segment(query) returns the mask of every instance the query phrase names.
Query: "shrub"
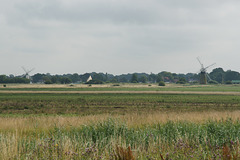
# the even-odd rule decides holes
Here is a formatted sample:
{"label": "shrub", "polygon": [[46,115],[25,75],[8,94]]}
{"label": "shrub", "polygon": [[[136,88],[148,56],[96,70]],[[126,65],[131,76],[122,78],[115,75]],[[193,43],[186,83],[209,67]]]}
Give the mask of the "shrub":
{"label": "shrub", "polygon": [[177,84],[185,84],[187,82],[185,78],[181,77],[177,82]]}
{"label": "shrub", "polygon": [[218,82],[214,80],[211,80],[207,83],[212,84],[218,84]]}
{"label": "shrub", "polygon": [[192,84],[198,84],[200,82],[196,81],[193,81]]}
{"label": "shrub", "polygon": [[43,83],[48,84],[53,84],[51,80],[47,80]]}
{"label": "shrub", "polygon": [[159,86],[165,86],[165,83],[162,81],[160,81],[159,84]]}
{"label": "shrub", "polygon": [[175,83],[180,84],[185,84],[187,82],[183,81],[178,81]]}
{"label": "shrub", "polygon": [[103,84],[103,81],[97,80],[89,80],[91,81],[84,83],[87,84]]}
{"label": "shrub", "polygon": [[225,84],[232,84],[232,82],[230,81],[226,81]]}

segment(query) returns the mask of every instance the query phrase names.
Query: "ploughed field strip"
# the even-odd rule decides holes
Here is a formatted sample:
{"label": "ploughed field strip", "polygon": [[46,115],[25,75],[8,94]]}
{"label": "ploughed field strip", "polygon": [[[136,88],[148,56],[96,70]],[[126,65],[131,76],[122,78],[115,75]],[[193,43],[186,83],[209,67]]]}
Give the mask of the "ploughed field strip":
{"label": "ploughed field strip", "polygon": [[132,93],[125,92],[120,94],[115,92],[107,93],[97,92],[91,93],[56,93],[0,93],[0,113],[16,113],[27,114],[31,113],[38,114],[44,113],[57,114],[89,114],[112,113],[119,113],[133,112],[158,111],[190,111],[215,110],[240,110],[240,96],[236,95],[206,94],[194,94],[186,93],[182,94],[178,93],[161,93],[161,94],[136,92]]}

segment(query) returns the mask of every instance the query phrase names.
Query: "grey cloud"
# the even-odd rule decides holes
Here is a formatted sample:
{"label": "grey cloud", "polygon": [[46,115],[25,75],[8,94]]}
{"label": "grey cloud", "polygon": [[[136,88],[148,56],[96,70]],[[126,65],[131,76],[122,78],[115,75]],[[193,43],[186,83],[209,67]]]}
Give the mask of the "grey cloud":
{"label": "grey cloud", "polygon": [[199,20],[205,22],[209,22],[215,18],[214,12],[217,12],[216,15],[222,11],[217,8],[228,6],[232,4],[236,5],[235,3],[239,4],[238,2],[234,2],[230,1],[226,2],[213,0],[214,1],[200,1],[184,0],[180,1],[172,0],[168,1],[162,0],[157,1],[155,0],[144,1],[140,0],[124,1],[95,1],[91,0],[73,1],[73,4],[69,6],[63,5],[66,4],[58,0],[53,0],[49,1],[44,0],[38,1],[35,0],[31,1],[18,1],[13,5],[9,5],[11,8],[8,14],[14,18],[13,20],[25,21],[35,19],[42,19],[70,21],[76,21],[83,22],[85,21],[90,22],[92,21],[100,23],[106,21],[106,22],[138,24],[159,23],[184,23],[194,21],[198,22]]}
{"label": "grey cloud", "polygon": [[14,21],[19,20],[24,22],[38,18],[39,19],[43,19],[63,21],[70,22],[68,21],[87,22],[101,23],[103,22],[126,23],[133,23],[142,24],[157,18],[155,10],[150,10],[144,6],[139,5],[134,3],[122,3],[106,1],[105,2],[99,1],[80,1],[76,3],[77,4],[70,7],[65,6],[59,1],[46,1],[30,1],[27,3],[18,3],[14,5],[16,9],[17,15],[13,15]]}
{"label": "grey cloud", "polygon": [[[171,1],[167,1],[163,0],[159,1],[152,0],[146,1],[139,0],[127,1],[100,1],[86,0],[74,2],[73,5],[66,6],[60,1],[55,0],[49,1],[43,0],[41,1],[34,1],[20,2],[15,4],[14,7],[16,9],[16,13],[13,17],[13,21],[26,22],[26,23],[30,20],[38,19],[64,21],[69,22],[73,21],[81,23],[87,22],[100,23],[106,23],[125,24],[129,25],[134,24],[138,25],[155,24],[180,24],[189,22],[187,21],[192,21],[203,20],[204,23],[210,16],[205,15],[208,11],[204,8],[210,4],[203,1],[200,3],[201,5],[197,5],[191,1]],[[197,17],[192,18],[193,11],[195,14],[200,11]],[[205,16],[204,19],[200,17]]]}
{"label": "grey cloud", "polygon": [[[1,37],[0,56],[4,55],[6,62],[9,57],[5,53],[10,53],[15,54],[18,59],[14,64],[21,66],[21,63],[31,63],[48,72],[65,72],[79,69],[79,72],[85,72],[87,67],[91,71],[106,71],[114,73],[131,72],[137,71],[156,72],[160,70],[167,70],[175,72],[189,72],[198,70],[198,64],[194,67],[189,69],[186,63],[182,63],[186,58],[195,60],[197,56],[210,57],[215,61],[226,64],[223,57],[227,55],[236,55],[240,49],[239,44],[240,10],[239,12],[240,1],[234,0],[225,1],[223,0],[180,0],[123,0],[119,1],[115,0],[37,0],[16,0],[6,1],[0,0],[2,5],[0,7],[0,31]],[[38,63],[38,59],[45,60],[45,67]],[[29,57],[29,61],[24,59],[25,56]],[[240,66],[235,62],[234,67]],[[89,60],[93,65],[89,67]],[[60,64],[68,64],[68,67]],[[193,67],[195,63],[191,62]]]}

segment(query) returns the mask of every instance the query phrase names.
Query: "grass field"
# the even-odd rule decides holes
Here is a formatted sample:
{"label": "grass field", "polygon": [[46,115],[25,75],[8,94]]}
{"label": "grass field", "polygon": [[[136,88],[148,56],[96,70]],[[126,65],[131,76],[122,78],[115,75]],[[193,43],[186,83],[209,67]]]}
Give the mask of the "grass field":
{"label": "grass field", "polygon": [[[8,85],[0,90],[9,91],[17,90],[20,91],[35,91],[32,93],[0,93],[0,159],[117,159],[185,159],[240,159],[239,147],[240,127],[239,119],[240,115],[240,96],[231,94],[207,94],[210,92],[240,92],[240,86],[193,86],[171,85],[164,87],[141,85],[134,85],[122,84],[116,87],[111,84],[100,86],[76,86],[56,85],[50,86],[46,85]],[[143,93],[117,93],[117,91],[152,91],[156,90],[206,92],[206,94],[181,94],[163,93],[159,94]],[[115,93],[87,93],[38,93],[38,91],[116,91]]]}
{"label": "grass field", "polygon": [[228,110],[230,111],[239,110],[240,106],[240,96],[230,95],[200,95],[196,94],[192,95],[172,94],[108,94],[105,93],[101,94],[38,94],[40,93],[32,94],[16,94],[0,93],[0,113],[7,114],[5,113],[12,114],[79,114],[77,115],[96,114],[108,113],[115,114],[124,114],[127,112],[142,112],[171,111],[193,111],[216,110]]}

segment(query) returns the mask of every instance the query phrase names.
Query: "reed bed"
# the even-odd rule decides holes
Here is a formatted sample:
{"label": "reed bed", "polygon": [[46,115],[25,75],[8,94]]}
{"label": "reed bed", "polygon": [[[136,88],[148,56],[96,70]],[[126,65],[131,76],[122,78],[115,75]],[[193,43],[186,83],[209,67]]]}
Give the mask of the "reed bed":
{"label": "reed bed", "polygon": [[181,121],[185,122],[203,123],[207,120],[212,120],[217,121],[231,117],[231,119],[235,121],[240,118],[240,111],[236,110],[232,111],[217,111],[211,110],[213,111],[205,111],[197,112],[199,111],[187,112],[181,112],[177,111],[173,112],[153,112],[149,111],[149,113],[127,113],[123,115],[113,114],[107,114],[87,115],[83,116],[71,115],[54,115],[50,116],[42,115],[6,115],[0,117],[0,131],[8,130],[13,130],[13,131],[22,129],[23,130],[43,129],[43,130],[51,128],[56,126],[59,127],[77,127],[81,125],[88,125],[93,123],[105,121],[110,118],[113,119],[117,119],[131,127],[136,127],[144,125],[150,125],[159,123],[164,124],[170,121],[175,122],[181,122]]}
{"label": "reed bed", "polygon": [[[164,115],[175,118],[166,120],[156,118],[162,115],[159,112],[158,115],[132,115],[112,116],[108,115],[96,116],[71,117],[63,116],[43,116],[21,117],[1,117],[0,122],[0,159],[128,159],[220,159],[228,157],[238,159],[239,150],[240,124],[237,117],[231,118],[225,116],[211,119],[210,114],[206,121],[206,116],[199,115],[200,118],[194,120],[186,118],[192,113],[185,114],[185,119],[179,119],[178,114]],[[214,113],[219,116],[222,113]],[[193,113],[192,118],[197,114]],[[153,119],[147,120],[150,116]],[[233,115],[239,113],[231,113]],[[143,121],[145,118],[146,122]]]}

